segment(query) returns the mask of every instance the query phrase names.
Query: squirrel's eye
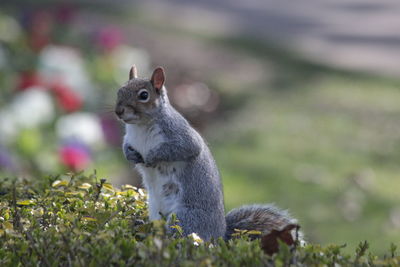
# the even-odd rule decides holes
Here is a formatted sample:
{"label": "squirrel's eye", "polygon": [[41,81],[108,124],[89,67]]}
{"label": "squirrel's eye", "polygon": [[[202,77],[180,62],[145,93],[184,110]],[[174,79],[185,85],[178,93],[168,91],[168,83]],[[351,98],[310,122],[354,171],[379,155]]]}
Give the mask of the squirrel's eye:
{"label": "squirrel's eye", "polygon": [[149,99],[149,94],[147,90],[145,89],[141,89],[138,93],[138,100],[141,102],[147,102]]}

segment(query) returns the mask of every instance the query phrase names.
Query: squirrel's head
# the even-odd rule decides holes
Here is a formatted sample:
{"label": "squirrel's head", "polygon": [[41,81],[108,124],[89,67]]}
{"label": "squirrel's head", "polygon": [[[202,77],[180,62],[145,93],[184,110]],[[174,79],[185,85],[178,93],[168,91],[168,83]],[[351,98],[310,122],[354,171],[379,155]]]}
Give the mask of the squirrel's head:
{"label": "squirrel's head", "polygon": [[115,112],[118,118],[127,124],[135,124],[144,123],[152,119],[152,114],[158,110],[163,103],[168,100],[166,94],[166,90],[164,86],[165,76],[164,70],[161,66],[156,68],[153,73],[151,79],[142,79],[137,77],[137,70],[135,66],[133,66],[130,71],[129,76],[129,81],[118,90],[116,107],[115,108]]}

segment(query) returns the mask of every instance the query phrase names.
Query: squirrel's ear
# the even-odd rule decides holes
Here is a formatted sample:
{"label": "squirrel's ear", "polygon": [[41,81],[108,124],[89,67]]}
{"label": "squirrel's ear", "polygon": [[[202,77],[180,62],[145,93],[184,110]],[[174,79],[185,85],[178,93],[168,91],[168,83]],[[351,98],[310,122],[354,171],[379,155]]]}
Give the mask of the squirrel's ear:
{"label": "squirrel's ear", "polygon": [[135,65],[133,65],[130,70],[129,75],[129,80],[134,79],[132,78],[136,78],[138,77],[137,74],[137,69]]}
{"label": "squirrel's ear", "polygon": [[157,91],[158,92],[161,90],[164,84],[165,80],[165,76],[164,69],[161,67],[157,67],[154,71],[151,78],[151,82],[153,86]]}

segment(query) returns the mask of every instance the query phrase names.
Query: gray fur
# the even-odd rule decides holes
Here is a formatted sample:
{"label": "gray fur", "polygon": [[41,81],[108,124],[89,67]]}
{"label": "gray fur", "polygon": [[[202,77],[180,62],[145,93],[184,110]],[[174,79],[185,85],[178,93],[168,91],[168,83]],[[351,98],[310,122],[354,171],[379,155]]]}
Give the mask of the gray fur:
{"label": "gray fur", "polygon": [[145,163],[150,166],[154,166],[158,162],[163,161],[167,162],[182,161],[186,161],[197,157],[202,151],[202,146],[206,146],[200,136],[179,113],[170,106],[166,106],[165,108],[160,108],[156,114],[153,114],[154,118],[153,123],[157,125],[161,130],[161,134],[165,139],[164,143],[149,152],[147,156],[145,156]]}
{"label": "gray fur", "polygon": [[208,240],[213,237],[216,238],[224,235],[226,230],[222,187],[217,167],[209,150],[200,136],[188,123],[181,115],[171,108],[162,109],[163,116],[158,116],[156,122],[163,131],[166,142],[150,152],[145,158],[145,163],[151,165],[161,162],[185,161],[186,163],[178,178],[182,188],[181,202],[180,209],[176,211],[179,222],[185,233],[185,234],[198,233],[201,238]]}
{"label": "gray fur", "polygon": [[244,230],[253,230],[260,231],[263,235],[267,234],[272,230],[281,230],[289,224],[297,224],[296,220],[292,218],[286,210],[282,210],[278,208],[273,204],[263,205],[257,204],[253,204],[240,207],[232,210],[226,216],[227,229],[225,237],[228,240],[235,231],[235,229]]}

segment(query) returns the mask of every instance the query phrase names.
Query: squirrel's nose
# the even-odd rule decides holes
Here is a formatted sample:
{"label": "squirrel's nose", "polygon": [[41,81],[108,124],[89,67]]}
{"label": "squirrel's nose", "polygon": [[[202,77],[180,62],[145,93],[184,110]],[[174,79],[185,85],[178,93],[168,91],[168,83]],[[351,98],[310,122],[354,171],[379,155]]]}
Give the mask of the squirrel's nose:
{"label": "squirrel's nose", "polygon": [[122,115],[124,112],[124,108],[117,108],[115,111],[115,112],[118,117]]}

